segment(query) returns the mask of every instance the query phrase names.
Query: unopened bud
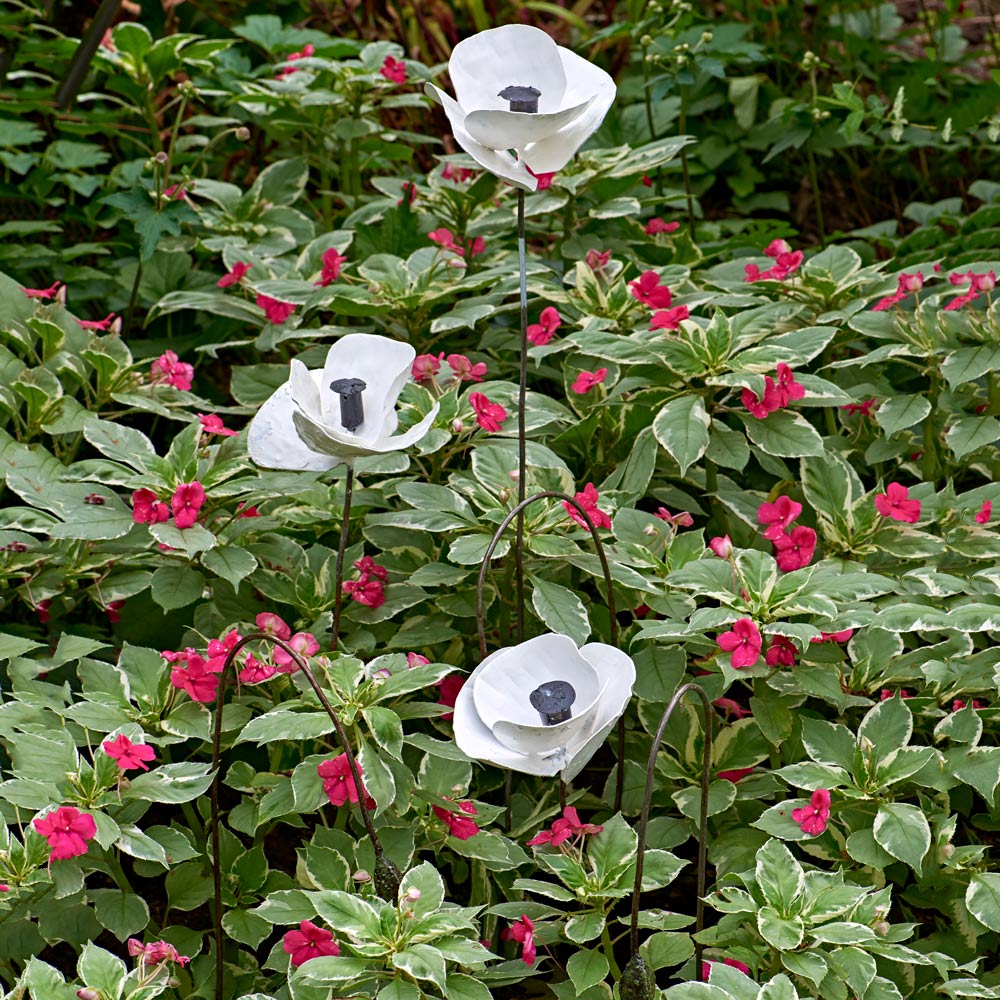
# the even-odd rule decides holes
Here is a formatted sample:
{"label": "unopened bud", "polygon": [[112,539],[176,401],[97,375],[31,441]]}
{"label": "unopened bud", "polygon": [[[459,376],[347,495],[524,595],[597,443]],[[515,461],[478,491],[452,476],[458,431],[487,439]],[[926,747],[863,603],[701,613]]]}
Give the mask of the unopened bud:
{"label": "unopened bud", "polygon": [[953,844],[947,843],[941,847],[941,854],[943,858],[950,859],[954,854],[955,849]]}
{"label": "unopened bud", "polygon": [[878,935],[884,936],[890,932],[890,926],[888,922],[884,920],[874,922],[873,929]]}
{"label": "unopened bud", "polygon": [[421,898],[421,892],[416,886],[411,886],[406,890],[405,897],[408,900],[414,902]]}
{"label": "unopened bud", "polygon": [[871,753],[875,745],[869,738],[862,736],[859,742],[859,746],[864,753]]}
{"label": "unopened bud", "polygon": [[161,165],[166,164],[169,158],[166,152],[161,150],[155,154],[154,158],[157,163]]}
{"label": "unopened bud", "polygon": [[652,45],[654,40],[652,36],[648,34],[644,34],[640,39],[640,45],[646,48]]}
{"label": "unopened bud", "polygon": [[76,994],[78,1000],[101,1000],[101,994],[95,989],[88,987],[84,987],[77,991]]}
{"label": "unopened bud", "polygon": [[510,497],[511,493],[510,489],[506,487],[502,487],[498,492],[498,498],[501,503],[506,503]]}
{"label": "unopened bud", "polygon": [[888,915],[889,911],[889,907],[885,905],[880,905],[875,907],[874,914],[875,919],[885,919]]}
{"label": "unopened bud", "polygon": [[704,31],[702,35],[700,40],[702,44],[708,44],[712,42],[714,36],[712,31]]}
{"label": "unopened bud", "polygon": [[360,884],[370,882],[372,878],[371,874],[366,870],[360,869],[353,873],[352,878],[355,883]]}
{"label": "unopened bud", "polygon": [[249,140],[251,134],[249,128],[242,126],[235,130],[235,138],[241,142],[245,142]]}
{"label": "unopened bud", "polygon": [[463,421],[459,418],[455,418],[452,422],[451,427],[452,433],[457,434],[462,433],[464,426]]}
{"label": "unopened bud", "polygon": [[647,524],[643,529],[643,534],[649,537],[654,537],[657,533],[655,526],[651,524]]}
{"label": "unopened bud", "polygon": [[515,481],[519,480],[520,475],[520,471],[517,469],[513,469],[509,474],[510,478]]}

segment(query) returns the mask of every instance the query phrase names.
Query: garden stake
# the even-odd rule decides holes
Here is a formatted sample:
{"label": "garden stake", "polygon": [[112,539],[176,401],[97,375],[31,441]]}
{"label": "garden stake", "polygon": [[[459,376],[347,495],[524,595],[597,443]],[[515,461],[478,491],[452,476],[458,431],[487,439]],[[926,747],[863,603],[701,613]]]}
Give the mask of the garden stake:
{"label": "garden stake", "polygon": [[[652,797],[655,762],[665,730],[674,710],[687,693],[694,692],[701,699],[704,716],[704,742],[702,760],[700,817],[698,839],[697,892],[695,934],[702,930],[704,917],[704,898],[706,891],[708,798],[712,751],[712,713],[710,701],[703,688],[693,683],[687,683],[676,692],[664,711],[655,734],[648,759],[644,796],[639,825],[635,877],[631,907],[630,940],[631,957],[622,976],[621,985],[621,1000],[642,1000],[655,994],[653,973],[640,955],[638,938],[639,900],[641,889],[647,828]],[[702,982],[702,959],[703,947],[695,938],[696,980]]]}
{"label": "garden stake", "polygon": [[346,463],[345,494],[342,518],[341,530],[335,567],[335,600],[332,618],[331,635],[331,651],[336,653],[339,645],[339,632],[342,602],[343,580],[343,565],[348,538],[349,520],[352,502],[354,475],[352,463]]}
{"label": "garden stake", "polygon": [[63,110],[69,110],[82,84],[93,57],[105,33],[112,25],[117,17],[122,0],[103,0],[94,17],[88,30],[75,51],[66,75],[59,88],[55,98],[56,106]]}
{"label": "garden stake", "polygon": [[523,507],[526,494],[526,430],[525,423],[526,401],[527,359],[528,344],[527,335],[527,296],[525,230],[525,195],[523,189],[517,188],[517,226],[520,302],[520,354],[518,408],[518,508],[515,548],[518,642],[524,642],[525,616],[525,597],[523,561],[524,519]]}
{"label": "garden stake", "polygon": [[331,721],[348,761],[364,825],[375,855],[373,879],[376,891],[383,900],[393,901],[397,898],[402,876],[397,866],[385,855],[365,801],[366,795],[357,761],[343,726],[305,659],[281,638],[261,632],[254,632],[240,639],[227,654],[219,678],[213,735],[213,779],[210,790],[214,897],[213,919],[216,948],[216,998],[222,998],[224,965],[223,956],[221,850],[219,836],[220,821],[218,795],[221,773],[220,767],[223,699],[230,668],[243,647],[252,642],[265,641],[284,650],[292,659],[305,676]]}
{"label": "garden stake", "polygon": [[[572,505],[585,521],[592,535],[601,565],[605,583],[610,623],[611,645],[618,646],[618,628],[612,582],[604,547],[596,527],[589,514],[575,498],[558,491],[541,491],[519,502],[497,528],[489,544],[483,559],[477,581],[476,598],[476,616],[480,655],[484,660],[487,655],[484,616],[483,593],[486,576],[492,556],[506,529],[515,518],[522,518],[524,509],[539,500],[553,498],[561,500]],[[618,721],[618,738],[619,758],[617,770],[614,810],[620,810],[623,789],[624,715]],[[504,822],[505,833],[510,831],[511,775],[508,771],[504,793],[506,810]],[[564,802],[565,790],[564,783],[560,780],[560,801]]]}

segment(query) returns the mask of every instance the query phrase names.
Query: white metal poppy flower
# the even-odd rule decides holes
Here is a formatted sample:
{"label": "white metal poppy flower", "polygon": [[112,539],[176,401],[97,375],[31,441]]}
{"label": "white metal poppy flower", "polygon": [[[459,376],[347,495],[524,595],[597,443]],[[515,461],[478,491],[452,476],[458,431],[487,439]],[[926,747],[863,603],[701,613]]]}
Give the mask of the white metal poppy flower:
{"label": "white metal poppy flower", "polygon": [[487,656],[470,676],[457,697],[453,719],[456,744],[470,757],[529,774],[552,776],[558,774],[566,781],[572,780],[600,747],[629,702],[636,674],[633,659],[614,646],[593,642],[578,649],[571,637],[549,632],[512,647],[503,648]]}
{"label": "white metal poppy flower", "polygon": [[324,471],[340,463],[352,464],[355,458],[405,449],[425,437],[439,411],[437,404],[417,425],[396,436],[398,421],[395,406],[403,387],[409,379],[415,354],[414,347],[380,336],[368,334],[348,334],[331,345],[323,369],[309,370],[300,361],[292,359],[290,377],[262,406],[251,422],[248,434],[248,448],[251,459],[260,466],[273,469]]}
{"label": "white metal poppy flower", "polygon": [[431,83],[424,85],[427,94],[443,105],[458,144],[485,169],[523,188],[534,191],[538,183],[527,168],[537,174],[561,170],[586,139],[598,128],[615,98],[616,86],[609,74],[568,49],[557,45],[545,31],[526,25],[514,24],[486,30],[461,41],[453,50],[448,66],[457,101]]}

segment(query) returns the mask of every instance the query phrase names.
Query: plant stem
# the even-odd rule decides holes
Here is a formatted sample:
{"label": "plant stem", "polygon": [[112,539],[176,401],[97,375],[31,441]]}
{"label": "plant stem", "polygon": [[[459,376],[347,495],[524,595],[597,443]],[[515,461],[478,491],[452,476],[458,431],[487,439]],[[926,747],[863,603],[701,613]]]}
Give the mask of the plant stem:
{"label": "plant stem", "polygon": [[814,154],[811,146],[807,145],[807,160],[811,187],[813,195],[818,233],[821,244],[825,247],[826,243],[824,220],[817,172]]}
{"label": "plant stem", "polygon": [[343,566],[349,531],[349,522],[353,492],[353,482],[354,478],[353,465],[348,462],[345,483],[345,494],[340,537],[338,547],[335,572],[335,592],[331,634],[331,652],[336,652],[339,644],[339,631],[341,614],[343,583]]}
{"label": "plant stem", "polygon": [[[517,194],[517,231],[520,291],[520,354],[518,408],[518,503],[522,503],[526,496],[526,391],[528,342],[527,337],[527,302],[525,224],[525,191],[519,187]],[[524,513],[522,509],[518,512],[516,524],[515,558],[517,612],[517,642],[524,642],[525,616],[524,569],[523,560],[524,530]]]}
{"label": "plant stem", "polygon": [[621,977],[621,971],[614,956],[613,944],[606,922],[601,935],[602,947],[606,958],[607,958],[613,978],[618,981]]}

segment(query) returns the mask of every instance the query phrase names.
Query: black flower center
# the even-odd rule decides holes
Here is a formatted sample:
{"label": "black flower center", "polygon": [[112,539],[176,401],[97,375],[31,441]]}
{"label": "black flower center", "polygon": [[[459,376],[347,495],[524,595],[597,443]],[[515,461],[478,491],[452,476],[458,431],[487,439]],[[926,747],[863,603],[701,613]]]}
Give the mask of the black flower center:
{"label": "black flower center", "polygon": [[509,102],[511,111],[530,113],[538,113],[538,105],[541,92],[533,86],[511,85],[504,88],[498,95]]}
{"label": "black flower center", "polygon": [[341,423],[344,428],[352,432],[364,422],[363,392],[367,387],[366,382],[358,378],[345,378],[332,381],[329,387],[340,396],[341,418]]}
{"label": "black flower center", "polygon": [[544,725],[555,725],[571,718],[571,708],[576,698],[575,690],[569,682],[561,680],[554,680],[543,684],[530,693],[529,699],[532,705],[539,713]]}

